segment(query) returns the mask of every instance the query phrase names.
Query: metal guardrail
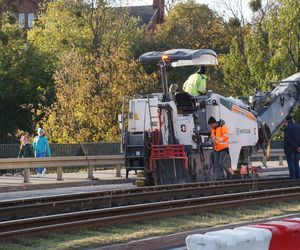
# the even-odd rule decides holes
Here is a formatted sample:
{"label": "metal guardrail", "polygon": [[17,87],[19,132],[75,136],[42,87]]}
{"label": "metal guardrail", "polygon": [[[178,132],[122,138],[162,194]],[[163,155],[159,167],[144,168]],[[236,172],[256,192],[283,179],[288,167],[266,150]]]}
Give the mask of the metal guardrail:
{"label": "metal guardrail", "polygon": [[[283,149],[271,149],[270,154],[270,158],[273,158],[278,157],[280,167],[281,166],[283,166],[283,158],[285,155],[285,154]],[[258,158],[260,158],[262,162],[264,167],[267,167],[267,162],[268,160],[265,155],[264,155],[262,150],[259,150],[257,153],[252,155],[251,159]]]}
{"label": "metal guardrail", "polygon": [[100,155],[98,156],[82,156],[60,157],[34,158],[19,158],[21,159],[12,158],[0,159],[0,169],[24,169],[24,183],[29,183],[30,170],[31,168],[46,167],[57,168],[57,180],[62,181],[63,179],[63,167],[77,166],[83,167],[87,167],[88,171],[88,179],[94,179],[93,172],[93,167],[105,166],[110,165],[116,167],[116,176],[121,176],[121,165],[124,165],[124,155]]}
{"label": "metal guardrail", "polygon": [[[8,158],[0,159],[0,169],[6,170],[13,169],[24,169],[24,183],[29,183],[30,171],[31,168],[46,167],[57,168],[57,180],[62,181],[63,179],[63,167],[87,167],[88,171],[88,179],[94,179],[93,172],[93,167],[105,166],[109,165],[116,168],[116,175],[117,177],[121,176],[121,166],[124,165],[124,155],[99,155],[97,156],[76,156],[58,157],[36,158]],[[283,162],[284,153],[283,149],[272,149],[270,153],[270,158],[279,157],[279,165],[282,166]],[[257,153],[252,156],[252,160],[256,158],[262,159],[263,166],[266,167],[267,165],[267,160],[263,153],[261,149]]]}

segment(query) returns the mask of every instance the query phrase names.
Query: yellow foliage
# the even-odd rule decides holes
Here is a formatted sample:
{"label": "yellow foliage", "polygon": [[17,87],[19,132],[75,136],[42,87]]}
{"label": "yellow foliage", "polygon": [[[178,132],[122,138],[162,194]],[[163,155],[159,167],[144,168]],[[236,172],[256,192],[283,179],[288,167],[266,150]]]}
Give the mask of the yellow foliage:
{"label": "yellow foliage", "polygon": [[110,53],[100,52],[101,56],[99,59],[91,58],[86,59],[74,52],[68,52],[63,54],[60,59],[60,68],[55,75],[56,92],[57,100],[48,111],[47,119],[45,119],[44,128],[48,131],[48,135],[51,141],[60,142],[85,142],[114,141],[119,140],[118,115],[121,112],[123,96],[132,96],[141,92],[145,92],[155,84],[156,79],[156,75],[147,75],[138,61],[129,58],[127,52],[121,49],[117,49]]}

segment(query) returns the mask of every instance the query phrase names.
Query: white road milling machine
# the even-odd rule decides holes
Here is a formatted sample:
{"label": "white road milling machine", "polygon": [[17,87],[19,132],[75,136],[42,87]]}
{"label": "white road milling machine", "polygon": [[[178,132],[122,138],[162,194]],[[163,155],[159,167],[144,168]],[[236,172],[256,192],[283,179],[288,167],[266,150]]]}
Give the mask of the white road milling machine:
{"label": "white road milling machine", "polygon": [[[141,63],[158,63],[160,70],[163,93],[153,94],[138,97],[129,101],[129,112],[121,115],[119,121],[122,127],[122,146],[125,157],[125,164],[127,172],[131,170],[145,170],[145,185],[156,185],[169,184],[216,180],[218,178],[209,160],[210,153],[213,149],[210,139],[210,128],[208,124],[209,116],[224,120],[229,129],[229,150],[232,168],[238,177],[256,177],[256,169],[251,165],[250,156],[260,148],[264,147],[277,132],[286,116],[298,107],[300,92],[300,72],[281,81],[271,83],[278,85],[270,92],[256,92],[247,102],[240,99],[226,97],[208,90],[204,95],[192,96],[185,92],[176,92],[173,96],[168,93],[168,87],[166,67],[179,67],[193,65],[217,65],[217,54],[211,49],[190,50],[186,49],[176,49],[162,52],[149,52],[141,55],[139,59]],[[223,178],[226,178],[226,173],[223,173]]]}

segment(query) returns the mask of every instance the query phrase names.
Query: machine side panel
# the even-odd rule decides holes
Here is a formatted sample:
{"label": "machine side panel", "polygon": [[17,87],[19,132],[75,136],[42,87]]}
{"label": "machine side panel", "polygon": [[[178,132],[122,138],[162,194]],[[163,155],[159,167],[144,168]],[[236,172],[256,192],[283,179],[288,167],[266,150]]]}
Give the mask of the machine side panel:
{"label": "machine side panel", "polygon": [[195,142],[193,142],[192,137],[194,133],[194,122],[193,115],[179,115],[176,117],[175,130],[175,135],[178,140],[179,144],[181,144],[193,146],[194,149],[198,147],[197,146]]}
{"label": "machine side panel", "polygon": [[229,148],[231,159],[232,169],[237,169],[240,151],[242,147],[247,146],[255,146],[258,140],[258,126],[257,121],[255,117],[251,112],[244,109],[234,104],[230,105],[226,105],[220,104],[220,110],[221,116],[220,118],[224,120],[228,127],[229,131]]}
{"label": "machine side panel", "polygon": [[149,100],[150,104],[151,116],[152,118],[150,119],[149,110],[148,99],[144,98],[142,99],[136,99],[130,100],[129,104],[128,125],[128,131],[131,132],[139,132],[148,131],[151,127],[150,120],[153,120],[152,121],[152,127],[154,129],[158,127],[157,110],[158,99],[156,98],[150,98]]}

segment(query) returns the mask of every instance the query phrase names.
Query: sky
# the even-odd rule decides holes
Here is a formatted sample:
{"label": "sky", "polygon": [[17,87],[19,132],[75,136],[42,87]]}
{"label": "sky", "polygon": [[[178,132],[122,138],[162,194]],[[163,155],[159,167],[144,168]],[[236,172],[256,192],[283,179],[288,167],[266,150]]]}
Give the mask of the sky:
{"label": "sky", "polygon": [[[226,18],[226,19],[232,16],[231,12],[227,10],[227,9],[223,3],[225,2],[225,3],[238,13],[238,9],[242,9],[242,12],[246,20],[249,20],[251,17],[251,12],[248,7],[248,0],[200,0],[196,0],[197,3],[204,4],[208,4],[210,8],[214,9],[215,10]],[[152,5],[153,1],[154,0],[123,0],[124,4],[129,5]],[[242,3],[242,6],[241,6],[237,3]]]}

